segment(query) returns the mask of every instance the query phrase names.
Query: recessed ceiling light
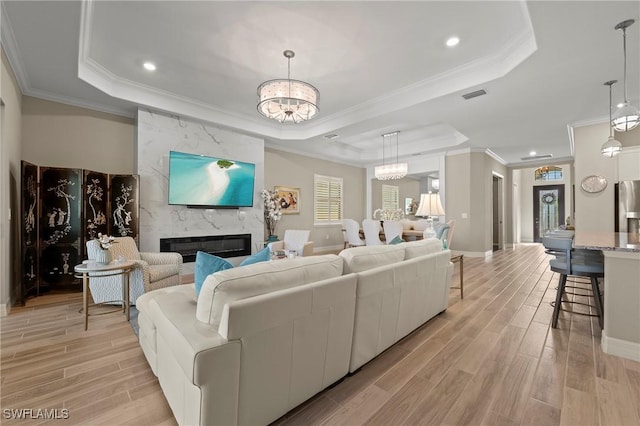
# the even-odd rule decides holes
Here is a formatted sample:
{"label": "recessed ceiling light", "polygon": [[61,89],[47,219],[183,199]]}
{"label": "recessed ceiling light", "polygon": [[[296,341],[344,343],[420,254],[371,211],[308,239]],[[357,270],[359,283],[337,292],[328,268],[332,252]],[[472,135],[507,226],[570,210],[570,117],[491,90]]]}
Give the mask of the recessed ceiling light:
{"label": "recessed ceiling light", "polygon": [[452,37],[451,37],[446,41],[446,45],[449,47],[451,47],[455,46],[459,43],[460,39],[458,37],[454,36]]}
{"label": "recessed ceiling light", "polygon": [[622,108],[624,105],[624,103],[620,103],[615,106],[618,108]]}
{"label": "recessed ceiling light", "polygon": [[528,154],[531,156],[532,156],[536,155],[536,151],[532,151]]}
{"label": "recessed ceiling light", "polygon": [[143,65],[144,68],[149,71],[154,71],[156,70],[156,66],[154,63],[146,61]]}

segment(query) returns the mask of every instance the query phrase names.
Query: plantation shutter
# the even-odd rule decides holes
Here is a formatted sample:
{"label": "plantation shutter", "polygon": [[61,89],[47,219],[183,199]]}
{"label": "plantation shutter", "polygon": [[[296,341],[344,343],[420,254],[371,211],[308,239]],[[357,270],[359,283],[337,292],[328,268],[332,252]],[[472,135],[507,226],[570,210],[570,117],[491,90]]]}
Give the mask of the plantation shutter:
{"label": "plantation shutter", "polygon": [[341,224],[343,208],[343,179],[319,175],[315,175],[314,180],[314,221],[316,225],[333,224]]}
{"label": "plantation shutter", "polygon": [[399,187],[397,186],[386,185],[382,185],[382,209],[387,210],[399,210]]}

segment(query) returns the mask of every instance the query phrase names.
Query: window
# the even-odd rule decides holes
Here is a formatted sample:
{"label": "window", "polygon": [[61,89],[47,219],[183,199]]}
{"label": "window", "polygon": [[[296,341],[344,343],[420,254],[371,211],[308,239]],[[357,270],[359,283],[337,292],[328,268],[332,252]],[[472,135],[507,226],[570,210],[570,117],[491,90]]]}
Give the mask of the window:
{"label": "window", "polygon": [[341,224],[343,213],[343,178],[338,178],[319,175],[314,175],[314,224],[318,225]]}
{"label": "window", "polygon": [[563,175],[562,168],[555,166],[545,166],[539,168],[535,170],[535,181],[555,181],[563,179]]}
{"label": "window", "polygon": [[397,186],[386,185],[382,185],[382,210],[399,210],[399,187]]}

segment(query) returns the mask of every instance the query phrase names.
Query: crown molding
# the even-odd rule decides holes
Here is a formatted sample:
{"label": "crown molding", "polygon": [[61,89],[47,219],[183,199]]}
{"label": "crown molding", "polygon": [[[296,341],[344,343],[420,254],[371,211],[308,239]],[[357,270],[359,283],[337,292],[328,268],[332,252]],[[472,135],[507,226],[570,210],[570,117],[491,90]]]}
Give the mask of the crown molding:
{"label": "crown molding", "polygon": [[94,7],[95,0],[83,0],[82,7],[79,41],[78,74],[79,78],[112,96],[148,107],[183,115],[213,123],[222,123],[226,126],[263,137],[284,140],[306,140],[387,113],[403,109],[452,93],[485,83],[503,76],[536,51],[537,47],[527,6],[522,2],[522,12],[526,20],[523,30],[500,50],[492,55],[476,60],[444,73],[439,74],[354,106],[304,124],[293,127],[278,126],[260,117],[243,114],[233,113],[211,105],[167,91],[140,84],[113,74],[90,57]]}
{"label": "crown molding", "polygon": [[484,152],[489,156],[503,165],[506,166],[508,165],[508,162],[498,155],[491,150],[490,149],[486,149]]}
{"label": "crown molding", "polygon": [[136,110],[135,106],[131,106],[131,108],[121,108],[114,106],[110,106],[95,102],[92,102],[72,97],[69,97],[61,95],[38,89],[29,89],[24,95],[46,100],[96,111],[128,118],[135,118],[136,114]]}
{"label": "crown molding", "polygon": [[27,92],[30,87],[28,77],[17,44],[11,24],[7,14],[4,2],[0,2],[0,18],[2,25],[0,25],[0,43],[6,54],[8,60],[21,91],[23,93]]}

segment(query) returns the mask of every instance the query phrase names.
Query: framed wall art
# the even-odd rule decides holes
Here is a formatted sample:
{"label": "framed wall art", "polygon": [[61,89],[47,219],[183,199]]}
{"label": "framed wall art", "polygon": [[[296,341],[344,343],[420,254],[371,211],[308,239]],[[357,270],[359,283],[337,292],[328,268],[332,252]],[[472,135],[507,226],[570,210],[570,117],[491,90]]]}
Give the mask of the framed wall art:
{"label": "framed wall art", "polygon": [[300,189],[298,188],[282,186],[275,186],[278,196],[278,202],[279,202],[282,214],[298,214],[300,211]]}

